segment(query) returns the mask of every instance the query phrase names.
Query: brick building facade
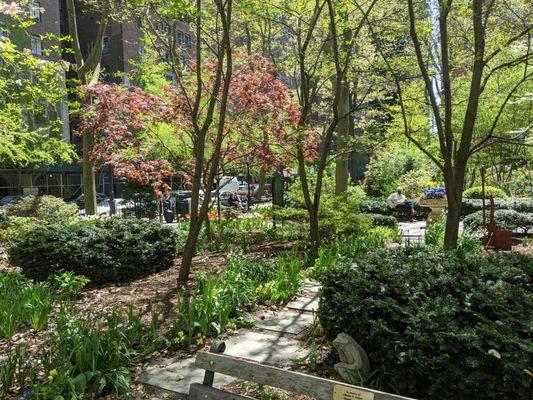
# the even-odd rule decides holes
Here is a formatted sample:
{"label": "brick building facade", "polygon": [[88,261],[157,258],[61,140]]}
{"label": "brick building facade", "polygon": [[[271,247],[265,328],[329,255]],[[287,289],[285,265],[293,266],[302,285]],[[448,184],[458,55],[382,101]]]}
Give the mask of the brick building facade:
{"label": "brick building facade", "polygon": [[[7,195],[30,194],[48,194],[66,198],[73,197],[81,193],[81,168],[76,162],[71,165],[60,165],[44,168],[31,168],[23,169],[0,165],[0,198]],[[143,50],[142,41],[143,33],[140,22],[110,22],[106,28],[101,65],[102,69],[102,80],[123,83],[124,74],[132,71],[133,61],[140,60]],[[54,44],[46,37],[65,37],[68,33],[67,13],[65,0],[42,0],[28,3],[29,11],[35,20],[35,24],[28,29],[29,39],[22,44],[36,55],[44,57],[59,58],[61,54],[47,55],[46,49]],[[80,44],[85,57],[95,41],[98,29],[98,14],[83,11],[80,2],[76,1],[78,15],[77,24]],[[182,21],[175,21],[177,43],[183,48],[185,59],[194,53],[192,35],[188,25]],[[62,121],[62,135],[65,140],[76,144],[80,139],[72,136],[67,106],[66,102],[59,105],[57,111]],[[97,192],[107,192],[109,178],[106,173],[98,173],[97,178]],[[68,51],[62,55],[69,59]]]}

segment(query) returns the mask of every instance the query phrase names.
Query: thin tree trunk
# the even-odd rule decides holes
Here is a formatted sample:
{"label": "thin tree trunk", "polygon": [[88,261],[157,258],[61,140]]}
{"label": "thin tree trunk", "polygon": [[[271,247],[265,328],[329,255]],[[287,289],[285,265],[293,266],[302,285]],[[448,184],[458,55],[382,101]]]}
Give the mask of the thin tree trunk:
{"label": "thin tree trunk", "polygon": [[309,214],[310,218],[310,234],[311,240],[313,244],[317,244],[315,245],[316,249],[320,243],[319,220],[318,215],[318,211],[314,206],[312,210]]}
{"label": "thin tree trunk", "polygon": [[262,167],[260,170],[259,176],[259,180],[257,192],[257,197],[260,199],[263,195],[265,191],[266,179],[266,169],[265,171]]}
{"label": "thin tree trunk", "polygon": [[95,173],[93,164],[89,157],[93,144],[93,135],[84,132],[82,140],[83,142],[83,170],[82,177],[85,214],[88,215],[94,215],[97,213],[96,190]]}
{"label": "thin tree trunk", "polygon": [[341,85],[341,92],[338,107],[338,114],[340,118],[337,125],[336,157],[335,180],[335,195],[341,195],[347,192],[349,178],[348,161],[348,153],[347,149],[350,135],[350,119],[348,116],[350,109],[349,85],[345,82],[335,82]]}
{"label": "thin tree trunk", "polygon": [[446,224],[444,242],[444,249],[453,249],[457,247],[459,235],[459,229],[462,205],[462,194],[465,181],[466,169],[466,163],[464,166],[456,165],[455,168],[446,168],[444,174],[446,183],[447,201],[448,205],[446,219]]}
{"label": "thin tree trunk", "polygon": [[[197,133],[198,137],[194,149],[196,159],[193,180],[193,186],[191,204],[191,221],[185,249],[183,254],[178,281],[178,287],[185,285],[188,280],[193,258],[202,224],[207,216],[211,199],[211,189],[218,171],[221,155],[221,149],[224,138],[224,132],[226,113],[233,67],[231,50],[230,33],[232,6],[232,0],[222,3],[217,2],[217,7],[223,30],[223,35],[218,58],[219,64],[216,75],[214,86],[210,95],[210,99],[206,114],[206,119],[201,129]],[[220,100],[219,113],[215,146],[212,153],[212,160],[205,184],[205,190],[203,202],[199,208],[199,194],[202,181],[206,138],[211,126],[216,103],[219,98],[219,90],[223,88]],[[201,12],[197,17],[197,41],[199,50],[201,41],[200,18]],[[195,109],[193,118],[198,118],[201,98],[197,93],[197,99],[195,103]],[[199,72],[201,63],[200,51],[197,51],[197,67]],[[200,12],[201,6],[201,1],[197,1],[197,8]],[[225,84],[221,85],[224,78]],[[224,69],[224,58],[226,61]]]}
{"label": "thin tree trunk", "polygon": [[181,267],[179,272],[178,283],[178,287],[184,286],[187,282],[189,278],[189,273],[192,265],[192,261],[195,254],[196,246],[201,228],[201,223],[199,220],[194,222],[191,220],[188,234],[181,262]]}
{"label": "thin tree trunk", "polygon": [[448,206],[446,218],[446,224],[444,241],[444,245],[445,249],[452,249],[456,248],[458,244],[459,230],[460,219],[461,209],[461,201],[457,201],[457,198],[453,198],[452,196],[449,196],[447,202],[448,200]]}

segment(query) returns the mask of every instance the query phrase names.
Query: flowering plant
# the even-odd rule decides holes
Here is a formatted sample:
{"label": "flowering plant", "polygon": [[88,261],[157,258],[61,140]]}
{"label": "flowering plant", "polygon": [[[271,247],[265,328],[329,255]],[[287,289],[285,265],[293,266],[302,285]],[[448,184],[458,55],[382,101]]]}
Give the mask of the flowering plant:
{"label": "flowering plant", "polygon": [[446,197],[446,190],[444,187],[440,186],[436,186],[432,187],[429,187],[424,190],[424,197],[427,199],[442,199]]}

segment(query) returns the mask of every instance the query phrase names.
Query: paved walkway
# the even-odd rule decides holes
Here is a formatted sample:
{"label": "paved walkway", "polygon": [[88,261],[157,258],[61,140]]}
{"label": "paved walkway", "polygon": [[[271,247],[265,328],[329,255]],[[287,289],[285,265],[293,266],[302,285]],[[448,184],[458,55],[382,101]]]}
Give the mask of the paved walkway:
{"label": "paved walkway", "polygon": [[[291,359],[300,358],[307,354],[302,342],[298,337],[306,328],[313,324],[314,317],[312,313],[318,309],[318,294],[319,286],[307,281],[302,288],[301,294],[288,304],[282,311],[261,311],[254,315],[256,323],[253,329],[242,329],[232,335],[225,340],[226,346],[225,354],[251,359],[260,362],[280,366],[291,365]],[[140,378],[141,383],[176,393],[176,398],[186,398],[191,383],[202,383],[205,370],[194,368],[195,357],[183,358],[177,357],[159,361],[148,367],[141,373]],[[217,387],[233,382],[234,378],[216,373],[215,378],[215,386]]]}
{"label": "paved walkway", "polygon": [[414,222],[399,222],[399,227],[402,233],[404,238],[404,242],[407,244],[414,243],[418,243],[422,242],[424,237],[427,225],[426,221],[416,221]]}

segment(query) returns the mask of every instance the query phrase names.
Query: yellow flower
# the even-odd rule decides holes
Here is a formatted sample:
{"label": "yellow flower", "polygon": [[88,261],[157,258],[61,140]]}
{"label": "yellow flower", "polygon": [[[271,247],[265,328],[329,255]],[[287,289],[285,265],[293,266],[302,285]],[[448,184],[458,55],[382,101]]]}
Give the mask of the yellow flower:
{"label": "yellow flower", "polygon": [[52,381],[53,380],[55,376],[57,376],[58,373],[56,369],[52,369],[54,370],[51,370],[49,376],[48,375],[48,380]]}

